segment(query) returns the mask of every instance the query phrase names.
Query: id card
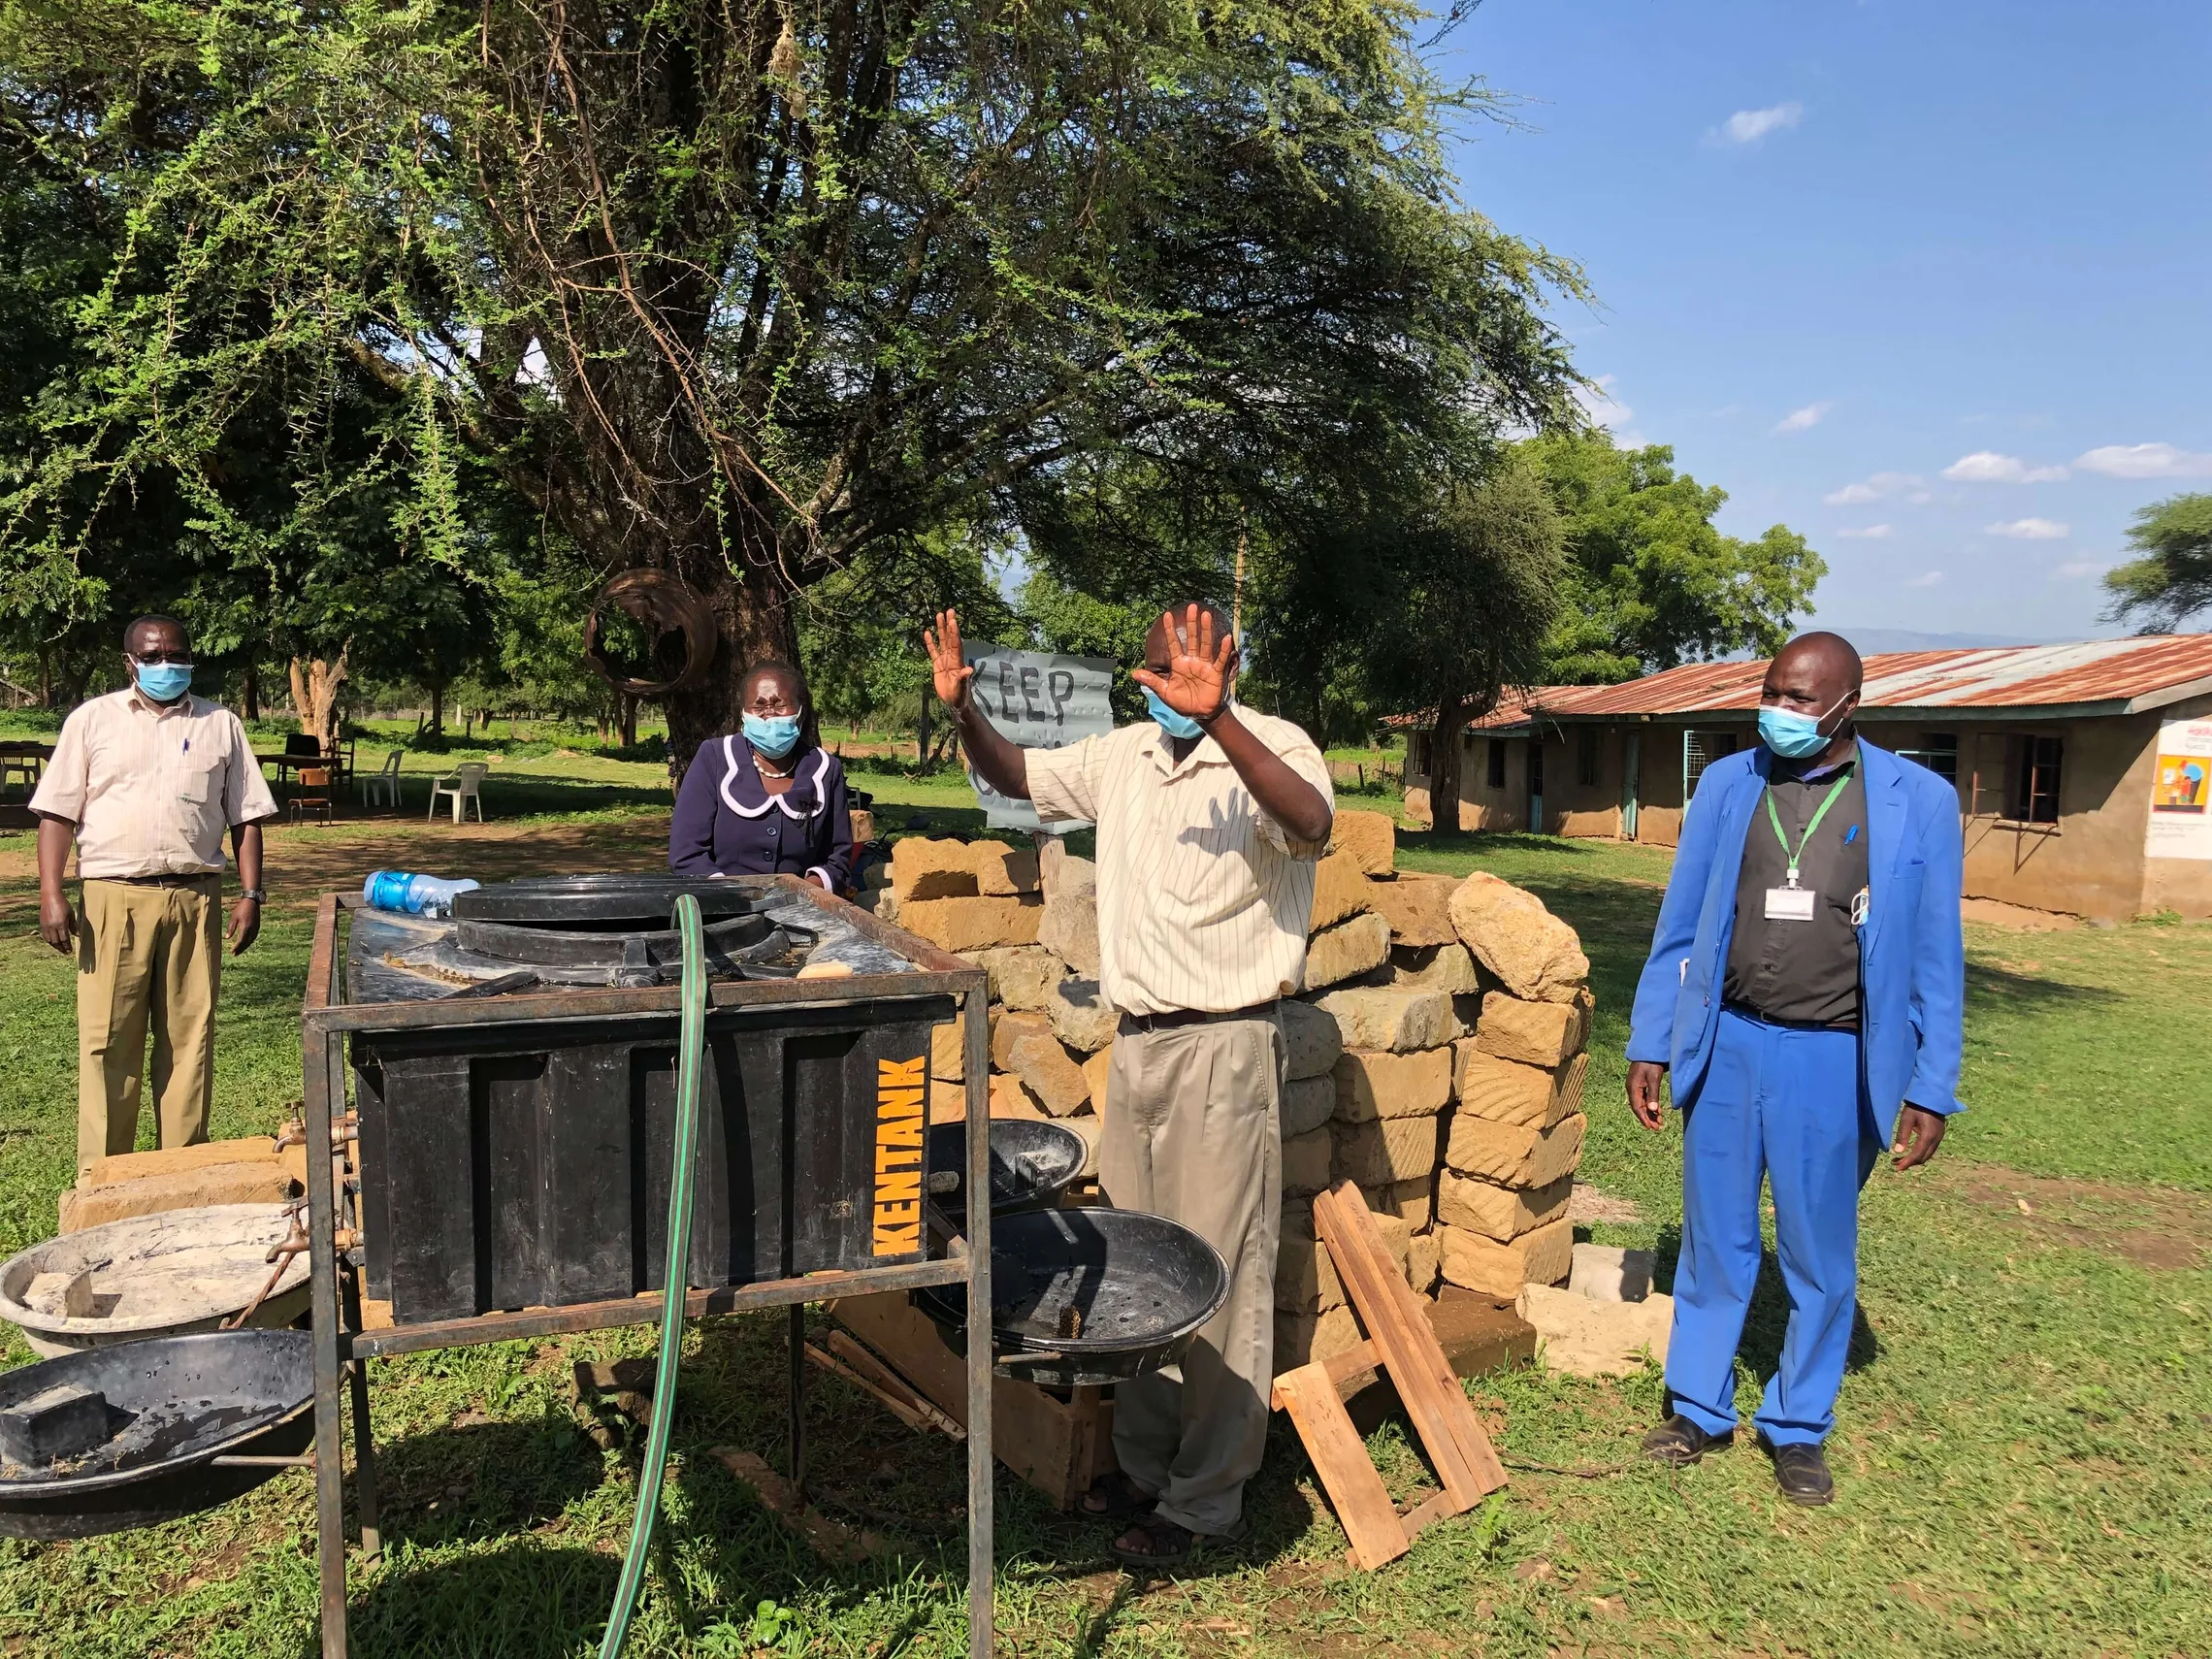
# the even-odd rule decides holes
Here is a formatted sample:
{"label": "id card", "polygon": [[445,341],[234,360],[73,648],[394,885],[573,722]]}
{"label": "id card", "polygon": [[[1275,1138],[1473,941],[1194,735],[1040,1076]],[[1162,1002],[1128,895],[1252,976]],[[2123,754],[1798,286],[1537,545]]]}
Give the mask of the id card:
{"label": "id card", "polygon": [[1765,919],[1807,923],[1814,919],[1817,895],[1813,889],[1782,887],[1766,889]]}

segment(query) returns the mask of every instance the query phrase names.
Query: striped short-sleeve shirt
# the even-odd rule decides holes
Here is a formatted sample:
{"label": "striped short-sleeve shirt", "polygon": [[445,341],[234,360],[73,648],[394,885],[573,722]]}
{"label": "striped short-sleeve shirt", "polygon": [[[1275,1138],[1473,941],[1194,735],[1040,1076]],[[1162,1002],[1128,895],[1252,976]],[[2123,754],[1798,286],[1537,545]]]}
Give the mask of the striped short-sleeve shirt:
{"label": "striped short-sleeve shirt", "polygon": [[[1294,993],[1301,986],[1317,862],[1326,843],[1297,841],[1260,808],[1218,743],[1207,736],[1178,764],[1157,724],[1148,721],[1058,750],[1032,750],[1025,755],[1030,797],[1042,820],[1090,819],[1097,825],[1097,893],[1101,995],[1125,1014],[1235,1010]],[[1328,769],[1319,750],[1298,726],[1238,706],[1235,717],[1334,806]]]}

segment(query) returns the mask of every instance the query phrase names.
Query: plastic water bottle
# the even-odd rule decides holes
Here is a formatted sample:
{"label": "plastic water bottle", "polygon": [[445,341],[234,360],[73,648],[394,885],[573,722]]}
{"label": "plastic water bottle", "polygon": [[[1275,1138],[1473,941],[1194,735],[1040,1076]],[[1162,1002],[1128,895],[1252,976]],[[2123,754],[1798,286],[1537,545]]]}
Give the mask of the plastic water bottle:
{"label": "plastic water bottle", "polygon": [[472,878],[451,879],[395,870],[379,870],[369,875],[363,887],[363,903],[376,909],[438,918],[449,916],[455,895],[481,886]]}

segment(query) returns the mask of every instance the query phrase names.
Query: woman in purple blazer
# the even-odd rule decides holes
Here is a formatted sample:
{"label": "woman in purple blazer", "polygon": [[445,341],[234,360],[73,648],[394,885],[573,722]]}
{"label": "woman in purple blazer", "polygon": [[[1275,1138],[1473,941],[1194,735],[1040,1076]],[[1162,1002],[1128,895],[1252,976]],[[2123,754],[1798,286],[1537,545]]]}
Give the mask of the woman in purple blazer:
{"label": "woman in purple blazer", "polygon": [[811,700],[802,673],[789,664],[770,660],[753,665],[740,684],[741,731],[702,742],[686,771],[679,790],[671,826],[669,862],[672,872],[694,875],[801,874],[835,894],[849,883],[853,852],[847,792],[840,761],[806,736]]}

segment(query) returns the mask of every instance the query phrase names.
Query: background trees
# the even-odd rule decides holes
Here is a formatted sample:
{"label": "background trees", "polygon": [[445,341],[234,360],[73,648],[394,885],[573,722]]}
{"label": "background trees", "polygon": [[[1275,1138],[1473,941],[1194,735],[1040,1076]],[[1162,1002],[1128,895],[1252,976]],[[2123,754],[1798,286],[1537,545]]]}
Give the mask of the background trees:
{"label": "background trees", "polygon": [[2175,632],[2190,616],[2212,606],[2212,493],[2180,494],[2138,509],[2127,538],[2138,557],[2108,571],[2103,580],[2112,597],[2107,614],[2116,619],[2141,622],[2145,632]]}
{"label": "background trees", "polygon": [[115,516],[166,487],[233,564],[303,565],[349,513],[373,512],[385,554],[484,578],[467,504],[470,456],[599,569],[644,564],[679,570],[715,607],[725,647],[715,675],[668,708],[679,740],[720,728],[744,659],[797,649],[800,596],[911,536],[956,522],[1049,527],[1079,519],[1107,455],[1198,529],[1295,513],[1298,480],[1388,442],[1418,453],[1467,422],[1555,418],[1572,377],[1541,299],[1578,278],[1453,201],[1438,132],[1480,99],[1437,82],[1414,48],[1414,14],[1384,0],[1203,11],[1177,0],[1103,0],[1077,11],[953,0],[535,4],[179,8],[120,0],[66,9],[13,0],[9,141],[94,190],[129,227],[75,315],[76,346],[37,417],[37,458],[8,501],[7,579],[94,603],[86,561]]}
{"label": "background trees", "polygon": [[1563,521],[1568,560],[1555,618],[1545,641],[1543,678],[1549,683],[1605,683],[1741,649],[1769,655],[1784,642],[1827,566],[1800,535],[1776,524],[1753,541],[1724,535],[1711,523],[1727,495],[1675,470],[1671,446],[1620,449],[1608,433],[1598,430],[1548,434],[1528,445],[1529,458],[1548,485]]}

